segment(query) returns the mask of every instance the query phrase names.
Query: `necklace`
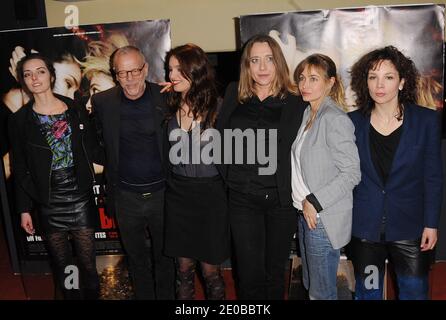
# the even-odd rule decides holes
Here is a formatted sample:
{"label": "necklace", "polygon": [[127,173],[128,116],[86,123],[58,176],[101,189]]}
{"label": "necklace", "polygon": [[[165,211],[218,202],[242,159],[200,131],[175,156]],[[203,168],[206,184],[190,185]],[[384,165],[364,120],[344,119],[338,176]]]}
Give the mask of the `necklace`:
{"label": "necklace", "polygon": [[400,120],[399,118],[399,114],[397,113],[395,113],[389,118],[384,117],[377,113],[375,113],[375,118],[382,127],[387,127],[393,124],[395,121],[399,122],[402,120],[402,116]]}

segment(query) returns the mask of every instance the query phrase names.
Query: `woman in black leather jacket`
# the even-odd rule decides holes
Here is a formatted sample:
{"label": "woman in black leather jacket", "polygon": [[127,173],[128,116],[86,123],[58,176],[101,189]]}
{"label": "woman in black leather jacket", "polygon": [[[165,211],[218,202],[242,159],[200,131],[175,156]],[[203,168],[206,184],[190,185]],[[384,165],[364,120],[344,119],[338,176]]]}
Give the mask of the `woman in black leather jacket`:
{"label": "woman in black leather jacket", "polygon": [[[64,294],[64,299],[94,299],[98,297],[99,283],[96,268],[93,219],[94,209],[92,188],[94,181],[93,158],[98,158],[99,153],[95,154],[96,138],[94,132],[90,127],[85,108],[75,105],[74,101],[63,96],[55,95],[52,91],[55,79],[54,65],[45,57],[39,54],[32,54],[22,58],[17,67],[17,72],[20,83],[32,99],[15,113],[11,115],[9,122],[9,131],[12,148],[12,161],[17,210],[21,215],[21,225],[28,234],[34,234],[35,230],[31,214],[32,209],[37,209],[39,225],[50,255],[56,282]],[[73,273],[76,267],[81,278],[65,282],[65,277]],[[69,237],[73,240],[77,261],[73,261]]]}

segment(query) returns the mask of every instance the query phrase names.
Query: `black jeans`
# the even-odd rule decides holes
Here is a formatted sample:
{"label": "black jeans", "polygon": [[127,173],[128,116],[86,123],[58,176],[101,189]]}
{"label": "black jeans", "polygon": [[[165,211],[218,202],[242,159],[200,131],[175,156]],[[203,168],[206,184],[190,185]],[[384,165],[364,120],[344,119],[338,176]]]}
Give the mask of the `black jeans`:
{"label": "black jeans", "polygon": [[285,274],[286,264],[289,258],[291,243],[293,236],[297,229],[297,213],[292,207],[280,208],[277,190],[272,188],[270,192],[257,195],[245,194],[230,190],[229,197],[230,222],[235,252],[237,274],[239,282],[238,298],[246,300],[263,299],[283,300],[285,288]]}
{"label": "black jeans", "polygon": [[[117,220],[124,248],[128,256],[130,272],[132,277],[134,291],[136,299],[150,299],[167,300],[174,299],[175,295],[175,283],[174,260],[163,255],[164,219],[164,189],[148,196],[124,190],[117,190],[116,198]],[[151,243],[150,247],[147,246],[147,231],[148,231]]]}

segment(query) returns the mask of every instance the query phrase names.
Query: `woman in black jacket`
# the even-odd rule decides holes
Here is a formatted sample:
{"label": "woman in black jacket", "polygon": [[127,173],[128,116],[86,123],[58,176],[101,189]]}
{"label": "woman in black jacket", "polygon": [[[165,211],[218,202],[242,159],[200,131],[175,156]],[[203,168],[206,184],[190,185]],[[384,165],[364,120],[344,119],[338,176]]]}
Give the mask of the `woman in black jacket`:
{"label": "woman in black jacket", "polygon": [[[9,131],[12,148],[12,161],[17,208],[21,215],[21,225],[28,234],[34,234],[35,230],[31,214],[33,208],[37,208],[39,224],[50,255],[56,281],[61,288],[66,299],[94,299],[98,297],[99,283],[96,268],[94,237],[94,229],[92,221],[94,207],[92,189],[94,178],[92,163],[94,156],[93,152],[96,139],[94,132],[90,127],[85,109],[75,105],[71,99],[54,94],[52,90],[55,80],[55,73],[53,65],[47,58],[39,54],[32,54],[22,58],[17,67],[17,72],[20,83],[32,99],[9,118]],[[73,266],[78,268],[81,279],[77,283],[81,283],[82,293],[74,280],[71,287],[65,286],[65,277],[72,272],[64,273],[68,270],[73,270]],[[77,261],[76,265],[72,259],[69,237],[73,238]]]}
{"label": "woman in black jacket", "polygon": [[[220,165],[219,168],[229,188],[229,197],[228,202],[231,232],[233,241],[239,287],[238,298],[245,300],[284,299],[285,286],[285,267],[289,254],[292,240],[297,228],[297,211],[292,207],[291,188],[291,146],[301,123],[305,107],[301,98],[296,95],[296,89],[290,80],[287,64],[279,46],[274,39],[265,35],[259,35],[250,39],[245,46],[240,62],[240,82],[228,85],[222,108],[217,120],[217,127],[224,138],[225,165]],[[234,150],[231,158],[226,149]]]}

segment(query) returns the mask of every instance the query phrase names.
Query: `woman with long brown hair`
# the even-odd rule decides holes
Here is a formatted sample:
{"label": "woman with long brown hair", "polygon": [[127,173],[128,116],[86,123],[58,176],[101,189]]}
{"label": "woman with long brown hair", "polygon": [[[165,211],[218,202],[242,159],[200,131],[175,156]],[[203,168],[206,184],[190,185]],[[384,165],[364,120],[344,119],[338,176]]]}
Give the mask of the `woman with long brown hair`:
{"label": "woman with long brown hair", "polygon": [[[170,149],[169,156],[170,172],[166,193],[166,219],[165,254],[176,258],[177,272],[177,299],[195,299],[195,276],[196,262],[199,261],[206,288],[207,299],[225,299],[225,289],[220,266],[229,256],[229,226],[227,212],[226,194],[223,181],[215,164],[193,161],[193,153],[198,151],[199,155],[208,142],[203,142],[206,130],[214,127],[217,111],[218,96],[215,85],[214,72],[204,51],[194,44],[187,44],[172,49],[167,56],[171,89],[168,96],[167,134],[170,138],[166,149]],[[178,144],[185,153],[181,155],[182,161],[175,161],[173,151]],[[199,145],[196,151],[193,144]]]}

